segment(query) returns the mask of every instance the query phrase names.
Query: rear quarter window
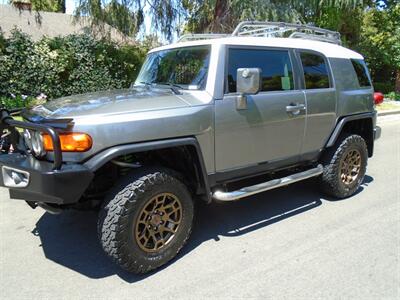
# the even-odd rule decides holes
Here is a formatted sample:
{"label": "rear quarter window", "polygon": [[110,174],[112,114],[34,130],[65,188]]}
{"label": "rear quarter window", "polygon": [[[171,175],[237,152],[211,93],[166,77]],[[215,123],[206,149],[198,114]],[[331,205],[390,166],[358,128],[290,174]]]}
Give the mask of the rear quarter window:
{"label": "rear quarter window", "polygon": [[327,88],[331,87],[328,71],[328,67],[325,58],[322,56],[317,54],[305,52],[300,52],[300,56],[303,68],[305,84],[306,89],[318,89]]}
{"label": "rear quarter window", "polygon": [[369,78],[367,66],[363,60],[355,59],[351,59],[351,63],[352,63],[354,69],[357,76],[358,82],[360,87],[371,87],[371,83]]}

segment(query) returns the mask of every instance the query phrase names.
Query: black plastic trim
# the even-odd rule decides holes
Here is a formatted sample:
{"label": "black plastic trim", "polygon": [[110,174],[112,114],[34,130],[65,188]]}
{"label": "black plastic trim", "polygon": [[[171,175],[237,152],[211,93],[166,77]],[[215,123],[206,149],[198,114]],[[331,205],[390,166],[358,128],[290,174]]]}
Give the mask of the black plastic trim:
{"label": "black plastic trim", "polygon": [[272,171],[277,171],[292,167],[295,167],[304,164],[305,162],[299,162],[299,156],[295,156],[293,157],[281,159],[274,161],[258,163],[258,164],[236,169],[219,172],[209,175],[209,179],[211,186],[237,181],[265,174]]}
{"label": "black plastic trim", "polygon": [[363,119],[370,118],[372,119],[376,117],[376,112],[367,112],[369,113],[364,113],[347,116],[342,118],[337,124],[326,145],[326,147],[330,147],[334,145],[342,130],[346,123],[350,121]]}
{"label": "black plastic trim", "polygon": [[189,145],[195,147],[196,151],[197,158],[201,169],[201,174],[204,186],[208,200],[211,200],[211,192],[207,172],[203,158],[202,152],[199,144],[196,138],[192,137],[186,137],[182,138],[172,139],[153,141],[140,143],[129,144],[116,146],[105,150],[97,154],[93,157],[84,163],[84,166],[93,172],[94,172],[111,160],[117,157],[122,155],[135,153],[147,151],[163,149]]}
{"label": "black plastic trim", "polygon": [[[4,154],[0,155],[0,169],[4,166],[28,172],[30,176],[29,185],[24,188],[13,188],[7,187],[10,191],[10,197],[16,199],[22,199],[27,201],[60,204],[70,204],[78,202],[95,175],[91,171],[84,166],[79,164],[67,164],[63,166],[62,170],[53,170],[52,163],[45,161],[40,161],[30,155],[15,154]],[[2,177],[2,172],[0,172],[0,185],[4,187],[4,181]]]}

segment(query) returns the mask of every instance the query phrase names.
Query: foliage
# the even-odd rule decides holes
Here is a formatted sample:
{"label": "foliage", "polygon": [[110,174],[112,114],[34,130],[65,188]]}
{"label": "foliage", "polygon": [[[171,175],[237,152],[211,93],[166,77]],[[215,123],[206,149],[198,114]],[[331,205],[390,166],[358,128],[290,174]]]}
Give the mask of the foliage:
{"label": "foliage", "polygon": [[373,86],[375,91],[380,92],[384,94],[387,94],[393,91],[393,83],[391,82],[373,82]]}
{"label": "foliage", "polygon": [[318,1],[310,0],[303,1],[283,0],[224,0],[197,0],[195,1],[184,1],[184,6],[189,12],[189,16],[186,28],[187,31],[196,32],[202,32],[206,31],[217,32],[232,32],[233,28],[241,21],[250,20],[296,22],[321,24],[326,28],[337,30],[343,25],[342,16],[346,13],[351,15],[354,10],[364,5],[365,1],[359,0],[335,0],[337,1],[323,0]]}
{"label": "foliage", "polygon": [[373,78],[385,82],[391,82],[392,86],[391,90],[394,91],[394,84],[396,76],[400,77],[400,4],[393,1],[393,5],[389,3],[387,7],[375,7],[370,9],[365,12],[361,31],[360,43],[357,48],[365,56],[366,60],[369,64]]}
{"label": "foliage", "polygon": [[128,36],[134,36],[144,24],[144,18],[145,12],[151,16],[152,20],[152,30],[162,32],[170,40],[174,31],[178,26],[182,17],[186,13],[181,0],[112,0],[105,5],[102,1],[94,0],[79,0],[75,13],[77,18],[90,15],[93,25],[100,25],[106,23],[116,28]]}
{"label": "foliage", "polygon": [[387,94],[385,94],[385,98],[397,101],[400,101],[400,93],[395,92],[391,92]]}
{"label": "foliage", "polygon": [[40,11],[55,12],[64,12],[65,14],[65,0],[31,0],[32,5],[32,9]]}
{"label": "foliage", "polygon": [[5,47],[0,49],[0,95],[5,96],[10,94],[36,96],[43,93],[50,98],[99,90],[128,87],[135,78],[143,61],[145,53],[142,48],[128,45],[119,46],[109,41],[103,40],[99,41],[88,35],[73,35],[51,39],[46,37],[36,42],[32,41],[29,36],[17,30],[13,30],[10,37],[5,39]]}
{"label": "foliage", "polygon": [[34,98],[26,98],[24,99],[21,95],[14,97],[6,97],[0,96],[0,107],[3,107],[7,109],[13,109],[22,108],[28,106],[29,104],[33,99]]}

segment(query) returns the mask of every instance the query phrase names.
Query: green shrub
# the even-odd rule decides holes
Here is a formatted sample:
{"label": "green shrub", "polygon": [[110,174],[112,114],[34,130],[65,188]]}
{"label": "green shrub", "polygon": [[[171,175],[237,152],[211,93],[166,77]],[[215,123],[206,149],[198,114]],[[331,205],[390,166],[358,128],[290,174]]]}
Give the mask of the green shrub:
{"label": "green shrub", "polygon": [[385,94],[385,98],[388,99],[394,100],[396,101],[400,101],[400,93],[395,92],[391,92],[387,94]]}
{"label": "green shrub", "polygon": [[[29,36],[14,28],[9,38],[5,38],[0,31],[0,96],[7,97],[11,94],[18,95],[26,95],[35,97],[43,92],[50,99],[67,95],[111,89],[128,87],[136,77],[145,55],[145,51],[141,47],[128,45],[121,46],[106,40],[95,40],[92,36],[84,34],[53,38],[44,38],[34,43]],[[7,103],[13,103],[10,99]]]}
{"label": "green shrub", "polygon": [[11,97],[4,97],[0,96],[0,107],[2,107],[8,109],[15,109],[22,108],[30,106],[30,102],[31,103],[35,102],[35,99],[30,97],[25,98],[25,99],[21,96],[16,96],[15,98]]}
{"label": "green shrub", "polygon": [[373,85],[375,91],[380,92],[384,94],[390,93],[390,92],[394,90],[394,84],[385,82],[374,82]]}

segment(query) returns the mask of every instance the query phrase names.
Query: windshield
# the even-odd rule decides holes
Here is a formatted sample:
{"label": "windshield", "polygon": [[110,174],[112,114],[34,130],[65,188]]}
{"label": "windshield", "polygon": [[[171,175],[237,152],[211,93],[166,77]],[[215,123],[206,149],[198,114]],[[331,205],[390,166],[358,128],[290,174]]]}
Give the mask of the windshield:
{"label": "windshield", "polygon": [[152,84],[162,84],[173,85],[183,89],[204,89],[208,71],[210,54],[210,45],[186,47],[157,51],[149,54],[146,59],[136,80],[135,85]]}

